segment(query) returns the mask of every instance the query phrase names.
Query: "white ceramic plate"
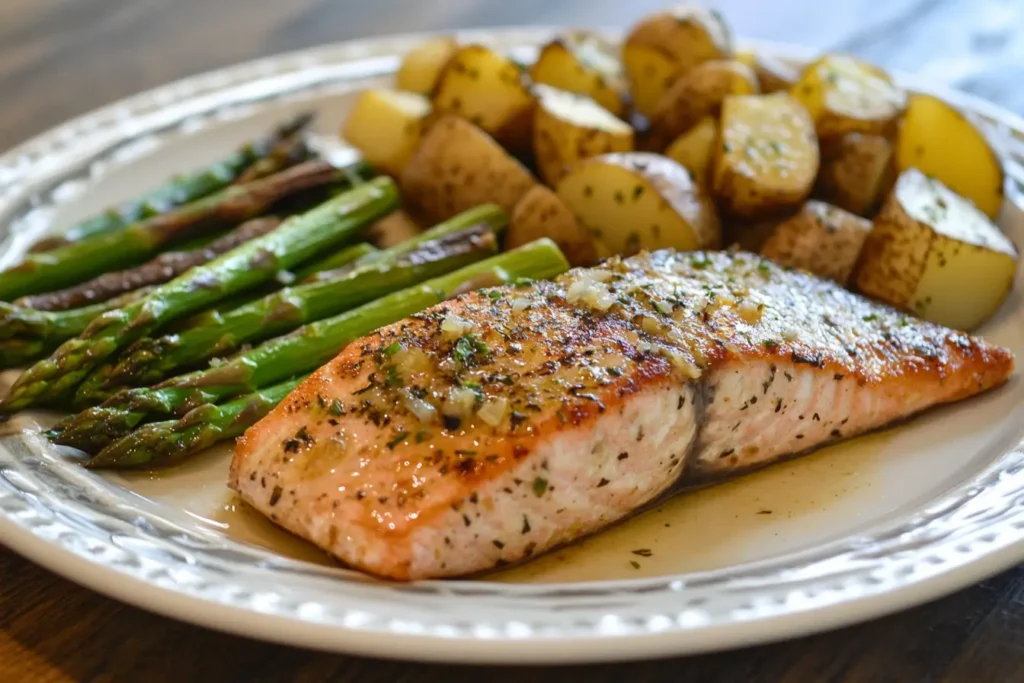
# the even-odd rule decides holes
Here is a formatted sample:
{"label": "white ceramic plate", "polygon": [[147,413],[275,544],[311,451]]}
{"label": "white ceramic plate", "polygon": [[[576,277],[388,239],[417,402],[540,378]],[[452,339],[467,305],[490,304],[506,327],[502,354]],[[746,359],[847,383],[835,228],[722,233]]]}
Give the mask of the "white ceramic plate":
{"label": "white ceramic plate", "polygon": [[[332,566],[321,554],[235,505],[225,485],[228,449],[216,449],[179,468],[157,475],[98,475],[84,471],[45,443],[33,421],[19,416],[0,440],[0,542],[76,582],[128,603],[202,625],[272,641],[368,655],[460,662],[588,662],[691,653],[786,638],[878,616],[955,591],[1024,559],[1024,382],[1017,377],[1001,390],[870,437],[855,440],[677,500],[594,538],[524,566],[478,580],[391,585]],[[319,130],[331,138],[360,88],[387,83],[401,52],[422,38],[415,36],[335,45],[264,60],[178,82],[71,121],[0,157],[0,266],[10,265],[35,238],[163,181],[170,173],[210,161],[294,111],[312,106],[320,112]],[[982,124],[1008,162],[1008,195],[1022,197],[1024,121],[987,104],[955,93],[940,92]],[[1024,285],[1019,278],[1010,301],[982,333],[1024,357]],[[527,52],[552,33],[548,29],[469,33],[465,37]],[[1008,202],[1001,224],[1020,245],[1024,237],[1024,214]],[[756,44],[754,48],[795,62],[807,57],[801,50]],[[905,78],[913,89],[937,90]]]}

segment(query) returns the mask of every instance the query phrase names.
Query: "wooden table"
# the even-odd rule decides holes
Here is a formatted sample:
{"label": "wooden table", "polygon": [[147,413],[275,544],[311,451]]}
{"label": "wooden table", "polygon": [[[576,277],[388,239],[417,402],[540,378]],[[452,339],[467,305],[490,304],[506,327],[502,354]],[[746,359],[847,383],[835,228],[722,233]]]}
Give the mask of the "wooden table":
{"label": "wooden table", "polygon": [[[368,681],[518,681],[524,676],[541,680],[724,682],[740,681],[993,682],[1024,681],[1024,568],[1019,568],[929,605],[868,624],[786,643],[709,656],[636,664],[566,669],[495,670],[404,664],[312,653],[209,632],[127,607],[75,586],[0,548],[0,681]],[[659,2],[610,0],[432,0],[376,0],[367,3],[288,0],[4,0],[0,5],[0,150],[67,118],[126,95],[192,73],[275,52],[358,36],[458,26],[543,23],[623,25]],[[1024,114],[1024,6],[1017,0],[912,0],[825,2],[818,0],[722,0],[718,2],[739,34],[851,51],[885,65],[945,79]]]}

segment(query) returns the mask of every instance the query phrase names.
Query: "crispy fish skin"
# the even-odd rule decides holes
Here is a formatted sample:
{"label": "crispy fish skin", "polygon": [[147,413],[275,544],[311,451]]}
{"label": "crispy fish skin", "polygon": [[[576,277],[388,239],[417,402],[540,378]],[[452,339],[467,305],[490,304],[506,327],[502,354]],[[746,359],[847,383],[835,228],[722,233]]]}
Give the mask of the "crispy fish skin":
{"label": "crispy fish skin", "polygon": [[592,533],[683,487],[714,481],[892,423],[939,404],[960,400],[1003,384],[1013,371],[1012,353],[965,334],[913,319],[805,274],[786,271],[747,253],[660,251],[570,272],[551,283],[490,289],[463,295],[350,344],[238,441],[229,484],[248,502],[281,526],[317,544],[347,564],[375,575],[401,580],[458,576],[517,561]]}

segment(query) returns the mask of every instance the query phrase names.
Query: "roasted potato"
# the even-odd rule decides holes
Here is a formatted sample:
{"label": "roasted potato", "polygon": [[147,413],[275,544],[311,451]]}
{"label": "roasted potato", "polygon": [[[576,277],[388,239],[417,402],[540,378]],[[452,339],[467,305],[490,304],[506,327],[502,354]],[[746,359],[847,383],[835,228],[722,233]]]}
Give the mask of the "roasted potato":
{"label": "roasted potato", "polygon": [[779,224],[761,248],[761,255],[779,264],[808,271],[820,277],[833,280],[844,286],[848,284],[865,240],[872,227],[871,222],[857,215],[822,202],[812,200],[805,203],[797,214]]}
{"label": "roasted potato", "polygon": [[598,255],[602,257],[613,254],[633,254],[640,251],[671,247],[683,250],[721,247],[720,227],[713,202],[693,180],[685,168],[668,158],[657,154],[635,152],[603,155],[583,161],[561,180],[557,188],[557,195],[594,237]]}
{"label": "roasted potato", "polygon": [[567,32],[544,45],[529,73],[534,83],[544,84],[566,91],[588,96],[617,117],[626,116],[627,104],[625,96],[626,90],[622,69],[617,57],[617,50],[598,35],[583,31]]}
{"label": "roasted potato", "polygon": [[556,243],[572,266],[592,266],[597,260],[593,238],[579,223],[573,214],[551,189],[537,184],[520,200],[513,211],[505,242],[505,249],[512,249],[543,237],[548,237]]}
{"label": "roasted potato", "polygon": [[843,209],[865,217],[871,217],[884,199],[896,178],[893,144],[883,136],[848,133],[827,146],[823,146],[821,166],[815,192],[822,199]]}
{"label": "roasted potato", "polygon": [[757,78],[752,69],[737,60],[709,60],[696,66],[683,75],[662,95],[650,117],[652,145],[660,149],[689,130],[705,117],[719,115],[724,98],[729,95],[744,95],[759,93]]}
{"label": "roasted potato", "polygon": [[425,124],[431,112],[429,99],[414,93],[384,90],[368,90],[361,93],[343,127],[342,137],[359,151],[367,161],[383,172],[394,175],[399,175],[419,144]]}
{"label": "roasted potato", "polygon": [[812,120],[802,105],[786,92],[767,95],[728,96],[723,103],[720,132],[713,172],[713,192],[731,215],[748,218],[762,218],[783,213],[796,207],[807,197],[812,188],[819,166],[819,150]]}
{"label": "roasted potato", "polygon": [[622,51],[623,63],[635,108],[648,117],[661,97],[677,79],[695,66],[708,60],[728,58],[733,54],[732,33],[719,13],[699,6],[681,4],[648,16],[634,25],[625,40]]}
{"label": "roasted potato", "polygon": [[433,108],[440,114],[450,114],[466,119],[511,149],[525,149],[529,144],[534,101],[518,65],[506,57],[484,46],[474,44],[460,48],[447,63],[440,76],[432,97]]}
{"label": "roasted potato", "polygon": [[927,175],[938,179],[949,188],[971,201],[993,220],[997,217],[1003,204],[1004,175],[1000,161],[980,131],[958,111],[938,98],[922,94],[915,94],[910,97],[905,115],[897,139],[896,162],[898,169],[917,168]]}
{"label": "roasted potato", "polygon": [[388,248],[406,241],[422,232],[423,228],[416,219],[403,209],[398,209],[371,224],[366,232],[366,237],[376,246],[382,248]]}
{"label": "roasted potato", "polygon": [[719,127],[717,119],[708,115],[685,133],[674,140],[665,151],[664,155],[685,167],[696,181],[706,186],[710,179],[710,171],[713,160],[719,132]]}
{"label": "roasted potato", "polygon": [[853,132],[881,135],[892,132],[906,105],[906,95],[881,69],[849,56],[836,54],[828,54],[811,63],[803,72],[798,82],[789,90],[810,112],[819,138],[825,139]]}
{"label": "roasted potato", "polygon": [[752,68],[757,78],[762,93],[768,94],[776,92],[789,90],[800,78],[800,73],[798,69],[778,59],[764,55],[755,55],[748,65]]}
{"label": "roasted potato", "polygon": [[538,98],[533,128],[533,146],[535,162],[542,180],[551,185],[555,185],[571,166],[582,159],[606,153],[632,151],[634,143],[632,128],[588,97],[545,86],[535,86],[535,92]]}
{"label": "roasted potato", "polygon": [[395,87],[400,90],[417,93],[428,96],[432,93],[445,66],[458,50],[458,44],[454,38],[449,36],[438,36],[425,41],[406,53],[395,76]]}
{"label": "roasted potato", "polygon": [[1011,291],[1019,257],[1011,241],[972,203],[956,194],[939,181],[928,177],[915,168],[902,172],[879,214],[865,243],[856,276],[856,286],[862,293],[911,312],[924,319],[961,330],[971,330],[994,314]]}
{"label": "roasted potato", "polygon": [[536,182],[532,175],[493,139],[477,127],[465,120],[454,116],[444,116],[432,125],[401,175],[400,184],[405,199],[422,213],[426,220],[438,222],[481,204],[495,203],[511,213],[518,202]]}

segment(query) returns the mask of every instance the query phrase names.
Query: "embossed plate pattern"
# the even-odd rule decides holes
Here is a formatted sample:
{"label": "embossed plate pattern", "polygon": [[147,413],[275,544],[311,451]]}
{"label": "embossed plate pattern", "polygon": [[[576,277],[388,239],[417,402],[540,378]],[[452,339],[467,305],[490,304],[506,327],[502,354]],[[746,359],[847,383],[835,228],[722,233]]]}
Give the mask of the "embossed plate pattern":
{"label": "embossed plate pattern", "polygon": [[[978,454],[951,484],[925,501],[908,500],[900,510],[862,531],[798,552],[721,569],[636,580],[554,584],[512,584],[482,581],[425,582],[407,585],[387,584],[346,571],[294,561],[224,537],[213,529],[186,524],[167,509],[75,466],[33,432],[0,439],[0,542],[83,585],[144,608],[217,629],[303,646],[372,655],[429,660],[524,663],[616,660],[698,652],[778,639],[843,625],[922,602],[984,578],[1024,559],[1024,421],[1018,381],[1000,409],[1010,411],[998,430],[975,439]],[[0,265],[8,265],[42,232],[64,221],[68,209],[80,215],[103,205],[88,191],[106,175],[158,149],[185,147],[211,130],[244,128],[252,115],[265,109],[344,101],[346,94],[383,81],[397,66],[397,56],[422,36],[408,36],[327,46],[246,64],[164,86],[69,122],[0,157]],[[1024,121],[989,104],[955,93],[940,91],[982,125],[1007,163],[1007,194],[1019,201],[1024,191]],[[464,37],[527,52],[553,32],[549,29],[467,32]],[[759,43],[752,47],[796,62],[808,57],[803,50]],[[1024,322],[1020,281],[1001,325]],[[1019,210],[1008,206],[1003,221],[1019,244],[1024,229]],[[907,87],[936,92],[936,88],[905,78]]]}

